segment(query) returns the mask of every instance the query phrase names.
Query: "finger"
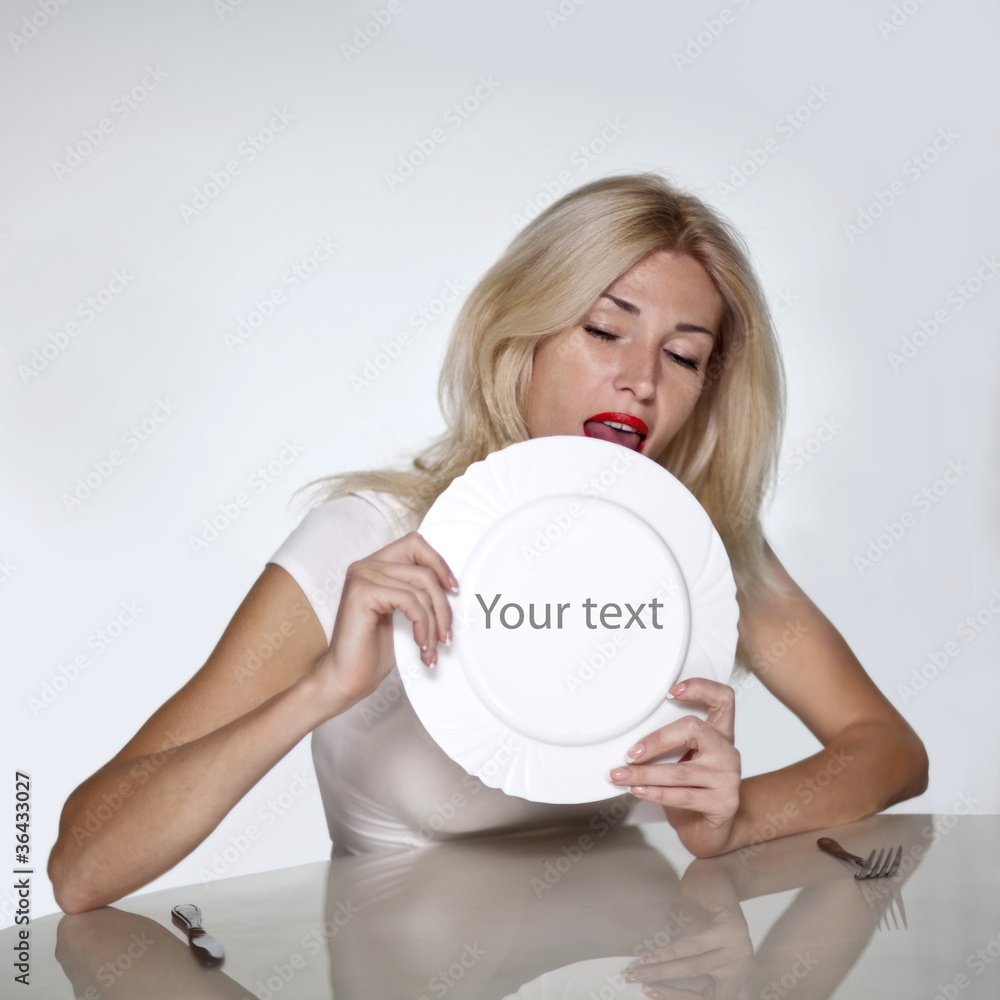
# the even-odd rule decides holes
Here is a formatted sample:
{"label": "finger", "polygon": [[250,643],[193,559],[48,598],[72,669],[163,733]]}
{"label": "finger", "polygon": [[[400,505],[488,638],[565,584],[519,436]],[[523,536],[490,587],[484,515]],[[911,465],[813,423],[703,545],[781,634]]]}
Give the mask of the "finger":
{"label": "finger", "polygon": [[643,995],[652,1000],[705,1000],[708,995],[695,991],[679,988],[663,983],[657,983],[643,986]]}
{"label": "finger", "polygon": [[682,979],[703,974],[710,974],[720,963],[724,953],[719,949],[713,950],[674,960],[670,960],[660,963],[651,963],[630,971],[626,978],[632,982],[640,982],[657,983],[666,980]]}
{"label": "finger", "polygon": [[373,579],[369,576],[364,580],[360,595],[365,607],[378,615],[391,615],[394,610],[400,610],[413,625],[414,640],[421,649],[421,659],[428,667],[437,661],[437,632],[433,606],[428,595],[422,590],[404,585],[387,576],[383,579]]}
{"label": "finger", "polygon": [[694,751],[696,756],[725,744],[733,746],[732,740],[727,739],[725,735],[706,721],[692,715],[688,715],[645,736],[626,753],[626,761],[637,763],[651,761],[665,754],[682,748]]}
{"label": "finger", "polygon": [[708,708],[708,716],[706,722],[724,734],[731,743],[734,739],[735,693],[731,686],[704,678],[694,677],[678,683],[669,690],[671,696],[680,701],[689,701],[705,704]]}
{"label": "finger", "polygon": [[689,761],[680,761],[673,763],[634,764],[612,769],[609,775],[611,782],[616,784],[714,788],[739,777],[741,761],[739,751],[719,734],[713,733],[705,741],[699,740],[697,747],[697,757]]}
{"label": "finger", "polygon": [[637,785],[629,786],[629,791],[638,798],[668,808],[678,809],[700,814],[713,828],[719,828],[735,814],[739,804],[739,785],[738,780],[731,784],[713,788],[685,787],[669,787],[650,785]]}
{"label": "finger", "polygon": [[713,924],[698,932],[691,934],[651,952],[640,961],[640,967],[656,966],[675,960],[706,954],[720,949],[728,941],[725,932]]}
{"label": "finger", "polygon": [[452,624],[452,610],[446,595],[440,586],[437,575],[428,567],[408,563],[380,562],[366,571],[370,578],[392,583],[396,585],[403,581],[427,596],[435,619],[436,641],[444,641],[450,645]]}
{"label": "finger", "polygon": [[383,561],[395,561],[395,557],[387,560],[386,555],[391,552],[392,556],[402,555],[408,561],[425,566],[434,571],[442,589],[454,592],[458,592],[458,580],[442,556],[416,531],[412,531],[374,554],[373,558]]}

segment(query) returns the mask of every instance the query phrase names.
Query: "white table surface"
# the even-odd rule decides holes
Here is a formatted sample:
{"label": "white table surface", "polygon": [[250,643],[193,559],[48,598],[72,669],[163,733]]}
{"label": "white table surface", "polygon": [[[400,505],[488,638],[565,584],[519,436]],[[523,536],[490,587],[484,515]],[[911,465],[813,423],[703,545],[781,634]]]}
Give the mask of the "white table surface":
{"label": "white table surface", "polygon": [[[193,998],[351,1000],[532,997],[613,1000],[643,995],[641,985],[625,984],[618,973],[652,948],[679,942],[696,951],[683,983],[700,993],[716,978],[717,997],[976,999],[1000,997],[1000,817],[892,814],[829,830],[782,838],[717,859],[694,861],[665,822],[602,830],[603,824],[539,835],[471,840],[398,853],[345,858],[126,898],[113,906],[74,916],[53,915],[31,922],[31,986],[12,983],[13,927],[0,932],[5,996],[70,1000]],[[859,855],[876,846],[903,845],[905,863],[898,879],[869,888],[867,901],[849,866],[818,851],[815,840],[825,832]],[[171,906],[189,901],[200,906],[206,930],[222,942],[227,955],[222,968],[202,969],[169,919]],[[660,987],[662,997],[683,995]]]}

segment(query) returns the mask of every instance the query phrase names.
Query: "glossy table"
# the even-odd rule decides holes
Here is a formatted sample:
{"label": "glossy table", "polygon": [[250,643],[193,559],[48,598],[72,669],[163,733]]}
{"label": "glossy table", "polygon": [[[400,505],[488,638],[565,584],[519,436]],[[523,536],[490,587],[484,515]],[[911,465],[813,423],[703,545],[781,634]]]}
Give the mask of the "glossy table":
{"label": "glossy table", "polygon": [[[617,1000],[635,996],[743,998],[920,998],[946,1000],[1000,997],[1000,816],[882,815],[842,827],[779,839],[712,860],[692,860],[667,823],[617,827],[598,815],[589,826],[523,835],[467,840],[391,854],[345,858],[127,898],[114,906],[74,916],[55,915],[31,922],[31,987],[10,987],[14,928],[0,932],[5,969],[3,995],[60,1000],[203,998],[419,1000],[504,997],[587,1000]],[[815,840],[826,833],[859,855],[876,846],[903,845],[904,859],[898,878],[862,885],[852,878],[853,867],[818,851]],[[169,915],[172,905],[191,902],[201,907],[206,930],[226,946],[225,964],[212,970],[199,966]],[[646,984],[628,981],[626,971],[639,965]]]}

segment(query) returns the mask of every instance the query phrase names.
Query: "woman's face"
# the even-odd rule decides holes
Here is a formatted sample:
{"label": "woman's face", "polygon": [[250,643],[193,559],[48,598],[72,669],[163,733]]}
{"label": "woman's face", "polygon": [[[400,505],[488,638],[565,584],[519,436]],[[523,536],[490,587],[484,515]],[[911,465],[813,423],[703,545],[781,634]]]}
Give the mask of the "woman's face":
{"label": "woman's face", "polygon": [[691,413],[701,392],[723,310],[722,300],[705,268],[691,257],[661,250],[651,252],[612,283],[577,324],[543,341],[536,349],[525,418],[531,438],[552,435],[583,435],[613,441],[657,459]]}

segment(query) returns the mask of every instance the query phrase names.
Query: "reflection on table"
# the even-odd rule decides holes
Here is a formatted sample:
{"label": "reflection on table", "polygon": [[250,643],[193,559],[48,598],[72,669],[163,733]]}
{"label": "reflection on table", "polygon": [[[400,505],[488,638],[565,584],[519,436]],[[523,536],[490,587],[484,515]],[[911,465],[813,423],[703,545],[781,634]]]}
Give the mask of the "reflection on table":
{"label": "reflection on table", "polygon": [[[33,997],[84,998],[320,998],[547,998],[611,1000],[633,996],[738,998],[927,996],[996,997],[1000,990],[1000,890],[995,853],[1000,817],[889,815],[826,831],[781,839],[712,860],[691,860],[667,824],[619,827],[606,823],[514,836],[470,839],[408,851],[348,858],[129,898],[116,907],[33,922]],[[818,851],[815,839],[826,833],[861,854],[876,846],[903,845],[904,861],[896,879],[867,887],[855,881],[852,866]],[[201,968],[170,921],[170,907],[186,901],[200,905],[207,931],[224,943],[227,957],[222,968]],[[14,940],[9,929],[0,935],[4,949]]]}

